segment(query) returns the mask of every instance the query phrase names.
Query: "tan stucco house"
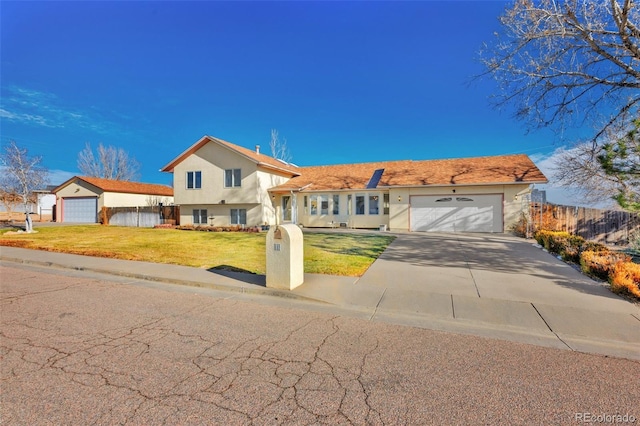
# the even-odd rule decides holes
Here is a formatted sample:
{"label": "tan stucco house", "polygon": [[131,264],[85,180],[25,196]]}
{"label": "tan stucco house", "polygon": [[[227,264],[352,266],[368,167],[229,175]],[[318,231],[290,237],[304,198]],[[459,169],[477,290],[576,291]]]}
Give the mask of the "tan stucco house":
{"label": "tan stucco house", "polygon": [[309,227],[384,228],[399,231],[477,232],[503,232],[516,222],[523,210],[525,197],[536,183],[547,183],[546,177],[526,155],[512,155],[440,160],[398,161],[305,167],[284,162],[261,153],[258,148],[252,150],[209,136],[204,136],[160,170],[173,173],[175,203],[181,206],[181,224],[206,224],[219,226],[237,224],[249,226],[290,222]]}
{"label": "tan stucco house", "polygon": [[103,179],[94,177],[74,176],[52,190],[56,197],[56,221],[61,222],[94,223],[98,222],[100,210],[104,207],[134,207],[154,205],[161,203],[166,205],[174,203],[173,188],[163,185]]}

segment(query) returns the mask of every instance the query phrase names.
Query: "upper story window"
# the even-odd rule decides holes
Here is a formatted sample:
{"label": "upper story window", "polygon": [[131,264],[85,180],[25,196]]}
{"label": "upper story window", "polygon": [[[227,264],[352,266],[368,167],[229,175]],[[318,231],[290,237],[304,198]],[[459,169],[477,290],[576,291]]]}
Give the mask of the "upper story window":
{"label": "upper story window", "polygon": [[225,172],[225,181],[224,185],[226,188],[239,187],[241,186],[241,169],[226,169]]}
{"label": "upper story window", "polygon": [[186,175],[186,188],[189,189],[200,189],[201,187],[201,171],[189,171]]}

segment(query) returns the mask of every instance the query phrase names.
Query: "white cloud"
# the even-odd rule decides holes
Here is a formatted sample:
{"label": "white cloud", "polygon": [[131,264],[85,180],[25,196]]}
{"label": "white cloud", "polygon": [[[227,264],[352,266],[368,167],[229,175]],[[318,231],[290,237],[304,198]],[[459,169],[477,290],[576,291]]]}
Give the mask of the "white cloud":
{"label": "white cloud", "polygon": [[24,124],[53,128],[78,127],[105,134],[110,132],[116,125],[106,120],[97,113],[85,113],[63,103],[56,95],[14,86],[3,88],[3,109],[0,109],[0,118]]}

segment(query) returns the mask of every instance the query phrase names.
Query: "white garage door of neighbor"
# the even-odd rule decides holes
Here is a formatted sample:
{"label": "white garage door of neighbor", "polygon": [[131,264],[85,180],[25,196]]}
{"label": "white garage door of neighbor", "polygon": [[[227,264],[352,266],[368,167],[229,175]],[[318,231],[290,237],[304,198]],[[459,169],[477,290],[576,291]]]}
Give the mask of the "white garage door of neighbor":
{"label": "white garage door of neighbor", "polygon": [[82,198],[63,198],[63,222],[93,223],[97,222],[97,197],[84,197]]}
{"label": "white garage door of neighbor", "polygon": [[411,196],[410,221],[412,231],[445,232],[503,232],[502,195],[454,195],[426,196]]}

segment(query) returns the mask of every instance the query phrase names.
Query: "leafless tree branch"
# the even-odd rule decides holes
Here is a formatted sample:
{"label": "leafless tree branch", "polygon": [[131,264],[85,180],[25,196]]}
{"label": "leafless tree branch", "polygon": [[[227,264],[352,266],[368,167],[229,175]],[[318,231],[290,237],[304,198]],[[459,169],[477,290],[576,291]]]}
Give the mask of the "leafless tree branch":
{"label": "leafless tree branch", "polygon": [[482,75],[491,75],[498,83],[500,91],[491,99],[496,107],[515,106],[515,117],[526,121],[531,128],[554,126],[561,128],[589,123],[594,127],[594,140],[604,135],[607,129],[623,129],[637,116],[640,99],[640,33],[638,26],[640,11],[632,0],[594,1],[590,0],[518,0],[500,17],[503,31],[481,53],[480,59],[487,71]]}
{"label": "leafless tree branch", "polygon": [[2,172],[0,176],[0,191],[4,194],[14,194],[20,197],[24,205],[26,216],[26,231],[31,233],[32,229],[31,220],[29,214],[29,202],[33,195],[34,190],[41,189],[45,186],[48,180],[48,171],[40,165],[41,161],[41,157],[29,157],[27,149],[18,146],[15,141],[10,141],[0,156],[0,163],[2,166]]}
{"label": "leafless tree branch", "polygon": [[84,175],[114,180],[118,180],[129,181],[137,179],[139,168],[139,163],[125,151],[121,148],[110,146],[106,147],[100,143],[95,154],[89,143],[87,143],[84,149],[78,154],[77,164],[79,169]]}

